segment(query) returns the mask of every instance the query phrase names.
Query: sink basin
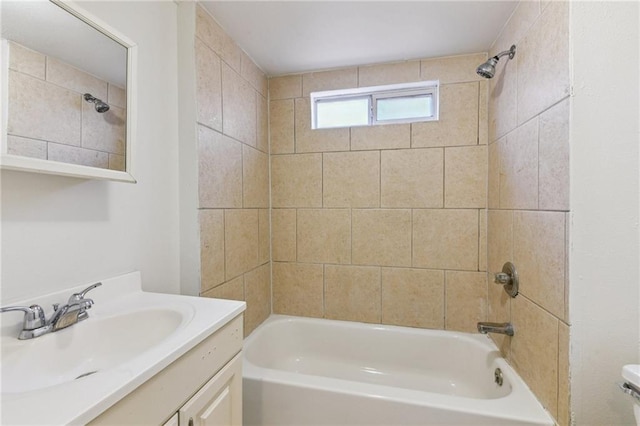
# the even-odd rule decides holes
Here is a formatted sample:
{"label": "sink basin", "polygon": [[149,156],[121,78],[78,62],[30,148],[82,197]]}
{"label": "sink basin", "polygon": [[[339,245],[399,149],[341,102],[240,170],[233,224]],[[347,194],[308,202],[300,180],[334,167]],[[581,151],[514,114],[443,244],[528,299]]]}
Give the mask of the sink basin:
{"label": "sink basin", "polygon": [[164,308],[134,311],[106,317],[91,316],[86,320],[60,331],[29,340],[19,340],[15,338],[3,338],[1,343],[2,359],[1,365],[2,393],[19,393],[43,389],[84,378],[124,363],[159,344],[177,330],[181,324],[189,319],[183,311]]}

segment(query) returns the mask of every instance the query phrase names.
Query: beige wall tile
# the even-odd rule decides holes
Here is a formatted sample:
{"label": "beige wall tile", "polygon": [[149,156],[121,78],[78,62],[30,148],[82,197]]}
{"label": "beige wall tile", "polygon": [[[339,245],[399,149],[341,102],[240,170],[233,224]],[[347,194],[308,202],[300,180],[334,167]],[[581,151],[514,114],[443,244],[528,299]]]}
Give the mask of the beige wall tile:
{"label": "beige wall tile", "polygon": [[290,75],[286,76],[269,78],[269,98],[271,101],[275,100],[297,98],[302,96],[302,75]]}
{"label": "beige wall tile", "polygon": [[295,151],[294,114],[294,102],[291,98],[282,100],[270,101],[269,121],[270,145],[271,154],[293,153]]}
{"label": "beige wall tile", "polygon": [[255,147],[257,144],[257,132],[256,101],[255,90],[241,77],[227,65],[222,64],[223,130],[224,134]]}
{"label": "beige wall tile", "polygon": [[199,199],[201,208],[231,207],[242,208],[242,144],[207,128],[202,126],[198,126],[198,136],[199,140],[198,155],[199,179]]}
{"label": "beige wall tile", "polygon": [[412,147],[426,147],[472,145],[478,145],[478,110],[479,86],[477,82],[444,85],[440,85],[439,121],[412,123]]}
{"label": "beige wall tile", "polygon": [[270,261],[270,228],[269,209],[260,209],[258,213],[259,215],[258,222],[259,220],[259,263],[264,263]]}
{"label": "beige wall tile", "polygon": [[489,86],[489,82],[485,80],[479,83],[479,108],[478,115],[479,113],[478,128],[478,143],[481,145],[485,145],[489,143],[489,132],[488,128],[489,124],[488,110]]}
{"label": "beige wall tile", "polygon": [[506,143],[506,135],[504,138],[488,145],[488,170],[487,177],[488,181],[487,186],[487,199],[488,207],[496,209],[500,207],[500,158],[505,155],[501,151]]}
{"label": "beige wall tile", "polygon": [[517,267],[520,279],[520,292],[559,318],[564,318],[565,294],[564,284],[565,236],[565,215],[560,212],[514,212],[514,263]]}
{"label": "beige wall tile", "polygon": [[196,89],[197,121],[200,123],[219,131],[222,131],[222,89],[221,62],[218,56],[200,40],[196,38],[195,43],[196,69]]}
{"label": "beige wall tile", "polygon": [[239,275],[239,277],[213,288],[201,294],[202,297],[206,297],[224,299],[233,300],[244,301],[244,290],[243,277]]}
{"label": "beige wall tile", "polygon": [[[488,115],[489,119],[488,127],[489,139],[490,143],[505,135],[517,127],[517,70],[518,52],[514,59],[506,62],[503,59],[496,68],[495,76],[489,82],[489,111]],[[508,45],[505,49],[509,49]]]}
{"label": "beige wall tile", "polygon": [[199,210],[200,234],[201,278],[201,294],[225,281],[225,253],[224,240],[225,236],[224,217],[224,210],[203,209],[205,210]]}
{"label": "beige wall tile", "polygon": [[271,309],[270,264],[265,264],[249,272],[244,275],[244,291],[247,308],[244,314],[244,328],[245,336],[248,335],[270,315]]}
{"label": "beige wall tile", "polygon": [[558,363],[558,412],[556,418],[560,426],[571,426],[570,386],[569,363],[570,349],[570,328],[564,323],[559,321]]}
{"label": "beige wall tile", "polygon": [[323,295],[324,291],[323,284],[324,280],[323,265],[315,264],[287,263],[273,262],[273,313],[278,314],[303,316],[310,317],[323,317],[324,311],[323,307],[324,299]]}
{"label": "beige wall tile", "polygon": [[456,210],[452,209],[442,210],[431,209],[429,210],[414,210],[413,215],[413,266],[440,269],[470,270],[477,271],[478,265],[478,210]]}
{"label": "beige wall tile", "polygon": [[105,113],[98,113],[93,104],[83,102],[82,107],[82,145],[83,147],[121,155],[125,153],[126,127],[126,110],[113,106]]}
{"label": "beige wall tile", "polygon": [[62,144],[48,143],[47,146],[47,158],[52,161],[102,168],[108,168],[108,154],[104,152],[81,148]]}
{"label": "beige wall tile", "polygon": [[411,138],[411,124],[391,124],[389,125],[382,125],[355,127],[351,128],[351,150],[391,149],[404,148],[410,148]]}
{"label": "beige wall tile", "polygon": [[500,209],[538,209],[538,119],[534,118],[501,141],[502,145],[498,148],[500,168]]}
{"label": "beige wall tile", "polygon": [[404,150],[382,151],[381,156],[381,207],[407,207],[411,208],[428,207],[443,207],[443,149],[426,149],[416,150]]}
{"label": "beige wall tile", "polygon": [[37,78],[43,80],[45,79],[45,55],[25,47],[13,42],[9,42],[9,68],[11,69]]}
{"label": "beige wall tile", "polygon": [[471,208],[482,208],[486,207],[487,194],[487,146],[469,146],[467,147],[459,147],[447,148],[444,150],[445,162],[444,172],[445,176],[444,181],[444,191],[445,197],[444,204],[446,208],[454,208],[458,207]]}
{"label": "beige wall tile", "polygon": [[202,40],[206,44],[215,52],[229,65],[237,72],[241,71],[241,51],[230,36],[229,37],[213,18],[201,5],[196,8],[196,36]]}
{"label": "beige wall tile", "polygon": [[272,235],[273,261],[291,261],[295,262],[297,260],[296,233],[296,209],[271,209],[272,221]]}
{"label": "beige wall tile", "polygon": [[297,259],[301,262],[326,263],[351,263],[351,215],[349,209],[300,209],[297,213]]}
{"label": "beige wall tile", "polygon": [[112,106],[116,106],[121,108],[126,109],[127,105],[126,90],[114,84],[110,83],[108,85],[108,103]]}
{"label": "beige wall tile", "polygon": [[376,151],[364,152],[326,153],[323,156],[323,207],[378,207],[380,203],[380,153]]}
{"label": "beige wall tile", "polygon": [[325,265],[325,318],[374,323],[380,323],[381,317],[381,287],[380,268],[376,267]]}
{"label": "beige wall tile", "polygon": [[350,132],[348,128],[319,129],[311,130],[311,121],[310,102],[309,98],[299,98],[295,100],[295,146],[296,152],[314,152],[337,151],[348,151],[350,148]]}
{"label": "beige wall tile", "polygon": [[446,291],[445,328],[448,330],[454,330],[468,332],[476,332],[478,322],[487,320],[487,275],[483,272],[468,272],[446,271],[445,279],[446,283]]}
{"label": "beige wall tile", "polygon": [[47,159],[47,143],[43,141],[15,136],[7,135],[7,153],[11,155],[16,155],[34,158]]}
{"label": "beige wall tile", "polygon": [[379,210],[375,209],[359,210],[353,209],[352,214],[353,227],[352,236],[352,260],[353,264],[392,266],[411,266],[411,233],[412,219],[410,210]]}
{"label": "beige wall tile", "polygon": [[256,92],[257,114],[257,148],[263,152],[269,153],[269,136],[268,107],[268,103],[265,97]]}
{"label": "beige wall tile", "polygon": [[268,93],[268,85],[266,76],[261,70],[245,52],[241,52],[241,69],[240,73],[242,77],[252,85],[254,89],[260,93],[263,97],[267,97]]}
{"label": "beige wall tile", "polygon": [[501,272],[504,262],[510,262],[515,263],[514,258],[513,246],[514,242],[513,235],[513,212],[505,210],[489,210],[487,218],[488,223],[487,226],[488,268],[488,272],[493,273]]}
{"label": "beige wall tile", "polygon": [[295,155],[285,155],[271,156],[271,188],[272,192],[271,199],[272,207],[322,207],[322,154],[297,154]]}
{"label": "beige wall tile", "polygon": [[108,92],[107,82],[98,78],[79,69],[73,67],[53,57],[47,57],[46,66],[46,80],[51,83],[74,91],[80,94],[89,93],[102,100],[107,100]]}
{"label": "beige wall tile", "polygon": [[247,208],[252,207],[258,207],[267,208],[269,205],[269,155],[245,145],[242,148],[243,154],[243,207]]}
{"label": "beige wall tile", "polygon": [[358,86],[360,87],[415,82],[420,81],[420,61],[409,61],[404,62],[376,65],[364,66],[358,68]]}
{"label": "beige wall tile", "polygon": [[561,1],[553,3],[545,9],[519,44],[517,52],[518,77],[517,94],[518,103],[517,107],[518,123],[522,123],[553,105],[570,94],[569,15],[569,2]]}
{"label": "beige wall tile", "polygon": [[109,155],[109,169],[114,170],[121,171],[125,171],[126,167],[126,160],[124,155],[110,154]]}
{"label": "beige wall tile", "polygon": [[[502,210],[489,210],[487,214],[487,251],[488,309],[488,321],[497,322],[511,322],[511,297],[505,292],[503,287],[494,283],[494,274],[501,271],[504,263],[508,261],[515,262],[513,256],[513,212]],[[509,357],[511,338],[503,335],[492,335],[493,339],[501,350],[503,356]]]}
{"label": "beige wall tile", "polygon": [[382,323],[386,324],[415,327],[440,329],[444,327],[444,272],[433,270],[398,268],[382,268]]}
{"label": "beige wall tile", "polygon": [[259,262],[259,237],[258,210],[254,209],[239,209],[235,210],[225,210],[225,276],[227,280],[244,273],[258,266]]}
{"label": "beige wall tile", "polygon": [[358,68],[353,68],[307,73],[302,75],[302,96],[309,97],[311,92],[331,90],[354,88],[358,86]]}
{"label": "beige wall tile", "polygon": [[540,0],[529,0],[520,2],[519,3],[503,29],[499,37],[494,43],[489,53],[490,56],[495,56],[500,52],[509,49],[512,44],[518,44],[538,17],[540,13]]}
{"label": "beige wall tile", "polygon": [[[8,112],[7,133],[12,135],[61,143],[70,145],[81,146],[81,125],[82,97],[78,94],[27,75],[10,70],[8,74]],[[36,98],[39,102],[33,102]]]}
{"label": "beige wall tile", "polygon": [[487,271],[487,209],[479,210],[479,271]]}
{"label": "beige wall tile", "polygon": [[421,80],[440,80],[440,84],[444,84],[476,81],[482,81],[482,78],[475,73],[476,67],[487,60],[487,53],[478,53],[474,54],[446,57],[440,58],[428,59],[421,61]]}
{"label": "beige wall tile", "polygon": [[511,346],[511,362],[515,368],[544,406],[555,418],[557,414],[558,386],[558,320],[530,301],[525,297],[518,297],[513,300],[513,323],[515,330],[515,335],[512,339]]}
{"label": "beige wall tile", "polygon": [[[488,299],[488,310],[487,315],[488,321],[495,322],[511,322],[511,304],[513,299],[504,291],[503,286],[499,286],[494,283],[494,274],[490,272],[487,273]],[[510,347],[512,338],[508,336],[499,334],[492,334],[491,337],[499,349],[504,357],[508,359],[510,355]]]}
{"label": "beige wall tile", "polygon": [[545,112],[539,116],[539,208],[543,210],[569,210],[569,108],[569,99],[566,99]]}

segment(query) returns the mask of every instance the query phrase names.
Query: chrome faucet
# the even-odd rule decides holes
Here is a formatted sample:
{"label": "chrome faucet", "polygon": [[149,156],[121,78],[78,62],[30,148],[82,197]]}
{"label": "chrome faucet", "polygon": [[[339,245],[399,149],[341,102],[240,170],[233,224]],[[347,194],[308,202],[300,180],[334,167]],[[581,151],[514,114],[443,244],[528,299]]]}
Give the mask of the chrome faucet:
{"label": "chrome faucet", "polygon": [[20,311],[24,312],[23,327],[17,339],[23,340],[30,339],[41,336],[48,333],[57,331],[70,326],[80,321],[88,318],[88,314],[86,310],[91,308],[94,303],[92,299],[85,298],[86,293],[103,284],[99,282],[90,286],[79,293],[75,293],[71,295],[67,303],[62,307],[58,304],[53,304],[54,312],[50,319],[46,320],[43,309],[38,305],[33,305],[29,307],[15,306],[0,308],[0,313],[16,311]]}
{"label": "chrome faucet", "polygon": [[477,327],[478,331],[483,334],[491,333],[504,334],[510,336],[514,336],[514,326],[510,323],[504,323],[482,322],[478,322]]}

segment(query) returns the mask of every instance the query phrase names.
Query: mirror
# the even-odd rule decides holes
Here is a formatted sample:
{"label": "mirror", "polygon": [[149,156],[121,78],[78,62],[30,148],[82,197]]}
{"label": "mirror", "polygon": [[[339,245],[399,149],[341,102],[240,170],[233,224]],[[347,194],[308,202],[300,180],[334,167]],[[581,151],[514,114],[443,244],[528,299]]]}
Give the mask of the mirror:
{"label": "mirror", "polygon": [[125,37],[73,3],[53,0],[49,1],[1,1],[1,20],[2,56],[0,75],[2,86],[2,121],[0,165],[3,169],[20,170],[80,177],[135,182],[132,172],[132,161],[134,126],[135,45]]}

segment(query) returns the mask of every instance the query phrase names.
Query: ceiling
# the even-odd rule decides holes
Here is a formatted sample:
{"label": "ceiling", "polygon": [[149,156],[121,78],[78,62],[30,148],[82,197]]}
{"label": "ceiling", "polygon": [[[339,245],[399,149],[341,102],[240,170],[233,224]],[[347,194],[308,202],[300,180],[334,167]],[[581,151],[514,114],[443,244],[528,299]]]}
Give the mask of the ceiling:
{"label": "ceiling", "polygon": [[236,42],[269,76],[349,66],[482,52],[488,51],[516,6],[516,1],[248,1],[202,1],[205,7]]}

